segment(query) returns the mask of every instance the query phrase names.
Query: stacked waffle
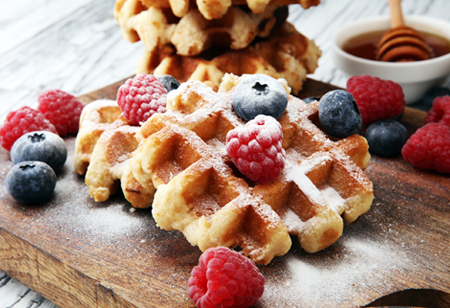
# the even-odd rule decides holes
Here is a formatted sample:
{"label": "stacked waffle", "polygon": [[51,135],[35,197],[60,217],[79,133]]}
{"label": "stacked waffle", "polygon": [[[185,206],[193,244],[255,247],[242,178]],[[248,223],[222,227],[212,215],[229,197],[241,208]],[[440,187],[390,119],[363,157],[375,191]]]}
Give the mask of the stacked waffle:
{"label": "stacked waffle", "polygon": [[[232,98],[235,88],[246,76],[239,77],[226,73],[217,92],[202,82],[188,81],[167,96],[167,112],[155,114],[140,127],[132,126],[123,116],[116,101],[96,101],[86,106],[82,114],[75,149],[75,172],[84,176],[91,195],[96,201],[104,201],[118,189],[122,189],[125,198],[136,208],[152,207],[152,214],[158,226],[166,230],[180,230],[188,240],[202,250],[218,246],[239,247],[257,263],[267,264],[276,256],[285,254],[291,247],[291,234],[297,236],[302,247],[308,252],[316,252],[333,244],[342,234],[344,223],[352,223],[370,208],[373,198],[372,183],[362,170],[368,166],[370,156],[365,138],[357,134],[337,141],[331,139],[321,130],[318,118],[318,102],[307,104],[290,94],[285,114],[279,119],[283,132],[283,147],[286,152],[286,167],[278,178],[267,184],[251,183],[237,171],[226,151],[226,136],[228,131],[246,124],[232,109]],[[288,92],[289,88],[285,80],[280,80]]]}
{"label": "stacked waffle", "polygon": [[151,73],[157,76],[167,74],[172,75],[181,82],[189,80],[199,80],[217,88],[224,74],[231,73],[237,75],[263,73],[273,77],[286,79],[294,94],[300,91],[308,73],[313,73],[317,66],[321,52],[314,42],[305,37],[286,21],[288,14],[287,4],[299,2],[304,9],[317,5],[321,0],[274,0],[270,1],[252,0],[204,0],[200,1],[176,0],[116,0],[114,12],[122,31],[123,37],[131,42],[142,41],[146,49],[138,64],[137,73]]}

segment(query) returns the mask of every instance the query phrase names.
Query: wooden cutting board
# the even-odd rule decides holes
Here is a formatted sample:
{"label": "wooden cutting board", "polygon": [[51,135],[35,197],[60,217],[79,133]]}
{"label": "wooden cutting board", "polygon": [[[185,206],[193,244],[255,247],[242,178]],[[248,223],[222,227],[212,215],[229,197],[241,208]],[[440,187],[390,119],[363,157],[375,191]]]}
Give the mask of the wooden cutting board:
{"label": "wooden cutting board", "polygon": [[[7,171],[12,167],[8,152],[0,149],[0,268],[16,279],[48,298],[61,307],[195,307],[188,296],[187,280],[201,253],[197,247],[191,246],[179,231],[166,232],[156,226],[149,209],[133,211],[120,193],[99,204],[90,198],[83,178],[73,173],[74,137],[66,139],[69,152],[68,160],[59,175],[54,197],[44,204],[29,206],[19,204],[7,193],[4,183]],[[345,226],[343,235],[334,245],[318,253],[308,254],[303,251],[294,237],[291,251],[284,256],[275,258],[269,266],[258,266],[266,279],[265,293],[256,307],[348,307],[397,305],[431,307],[450,307],[450,177],[414,168],[400,157],[392,159],[384,159],[373,156],[366,172],[373,182],[375,198],[371,210],[353,224]],[[425,113],[407,107],[402,121],[411,133],[423,124]],[[320,96],[335,87],[309,79],[299,97]],[[122,81],[81,97],[86,102],[101,98],[115,99],[117,89]]]}

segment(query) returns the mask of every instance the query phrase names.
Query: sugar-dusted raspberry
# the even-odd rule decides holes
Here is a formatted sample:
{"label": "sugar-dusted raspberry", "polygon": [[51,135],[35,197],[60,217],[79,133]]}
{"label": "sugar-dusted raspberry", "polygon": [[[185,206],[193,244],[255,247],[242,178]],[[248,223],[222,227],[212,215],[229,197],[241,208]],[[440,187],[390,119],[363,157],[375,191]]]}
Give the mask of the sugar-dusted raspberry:
{"label": "sugar-dusted raspberry", "polygon": [[387,119],[392,118],[403,113],[405,105],[404,93],[400,85],[390,80],[383,80],[379,78],[366,75],[352,76],[347,82],[347,91],[350,92],[355,99],[360,110],[364,125],[382,119]]}
{"label": "sugar-dusted raspberry", "polygon": [[37,131],[43,130],[52,132],[57,134],[57,131],[54,125],[50,123],[50,121],[45,118],[43,114],[39,111],[26,106],[24,106],[17,110],[9,112],[6,117],[5,121],[0,128],[0,143],[2,147],[8,151],[10,151],[15,141],[19,138],[24,134],[28,132]]}
{"label": "sugar-dusted raspberry", "polygon": [[79,127],[79,123],[81,112],[85,105],[74,96],[61,90],[55,89],[43,91],[38,97],[38,110],[44,114],[45,118],[49,120],[56,128],[59,135],[62,136],[69,134],[77,134]]}
{"label": "sugar-dusted raspberry", "polygon": [[189,295],[198,308],[227,307],[249,307],[255,305],[264,292],[265,279],[256,266],[251,260],[236,252],[224,247],[207,249],[201,256],[199,260],[199,264],[192,269],[191,276],[188,281],[189,291]]}
{"label": "sugar-dusted raspberry", "polygon": [[442,173],[450,173],[450,127],[439,123],[429,123],[417,130],[406,143],[402,149],[402,154],[405,160],[412,164],[412,165],[422,169],[435,170]]}
{"label": "sugar-dusted raspberry", "polygon": [[446,95],[448,96],[437,97],[439,98],[434,99],[432,108],[429,110],[427,115],[425,119],[425,123],[440,123],[450,127],[450,96]]}
{"label": "sugar-dusted raspberry", "polygon": [[163,113],[166,111],[167,95],[167,91],[161,82],[154,76],[150,74],[139,74],[132,78],[128,79],[124,84],[120,86],[117,96],[117,101],[125,117],[133,124],[137,125],[144,122],[154,114],[157,113]]}
{"label": "sugar-dusted raspberry", "polygon": [[246,123],[245,127],[239,127],[228,132],[227,137],[227,152],[231,157],[233,162],[242,173],[252,180],[261,183],[268,183],[279,176],[284,167],[285,155],[285,151],[282,147],[283,132],[280,123],[271,116],[259,115],[256,118]]}

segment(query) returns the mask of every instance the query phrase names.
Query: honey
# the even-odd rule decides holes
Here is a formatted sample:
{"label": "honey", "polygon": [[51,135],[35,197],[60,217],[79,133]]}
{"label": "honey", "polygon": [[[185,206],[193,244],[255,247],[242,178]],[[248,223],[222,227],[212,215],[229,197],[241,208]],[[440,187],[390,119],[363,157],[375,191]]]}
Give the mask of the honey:
{"label": "honey", "polygon": [[[376,60],[377,45],[385,31],[378,31],[361,35],[353,38],[346,42],[343,47],[344,51],[352,55],[362,58],[370,60]],[[444,38],[437,35],[426,32],[419,32],[424,37],[425,41],[430,47],[432,51],[432,57],[434,58],[442,56],[450,53],[450,41]]]}

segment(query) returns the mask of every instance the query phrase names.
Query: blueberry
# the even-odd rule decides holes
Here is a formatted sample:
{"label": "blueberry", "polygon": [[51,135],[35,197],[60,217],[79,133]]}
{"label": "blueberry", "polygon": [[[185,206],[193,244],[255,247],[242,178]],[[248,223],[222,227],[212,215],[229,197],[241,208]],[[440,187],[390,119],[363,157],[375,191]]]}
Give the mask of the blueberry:
{"label": "blueberry", "polygon": [[311,97],[303,98],[302,100],[307,104],[311,103],[315,101],[319,101],[320,99],[319,97],[313,96]]}
{"label": "blueberry", "polygon": [[362,118],[358,107],[354,98],[349,92],[342,90],[336,90],[328,92],[322,96],[319,102],[319,120],[325,132],[329,135],[338,138],[344,138],[354,134],[358,133],[362,126]]}
{"label": "blueberry", "polygon": [[450,89],[443,87],[433,87],[426,91],[422,98],[424,108],[427,110],[431,109],[433,102],[435,98],[447,95],[450,95]]}
{"label": "blueberry", "polygon": [[285,111],[288,99],[288,95],[283,85],[277,80],[267,75],[261,74],[253,74],[243,79],[236,87],[232,97],[233,108],[239,116],[246,121],[250,121],[260,114],[274,117],[275,119],[279,119]]}
{"label": "blueberry", "polygon": [[35,161],[25,161],[17,164],[12,167],[7,174],[6,179],[6,187],[9,193],[19,202],[29,204],[42,202],[48,200],[53,194],[56,184],[57,178],[55,173],[49,165],[43,162]]}
{"label": "blueberry", "polygon": [[160,75],[162,76],[157,76],[157,78],[163,85],[168,92],[178,89],[178,88],[180,85],[179,81],[172,76],[170,75]]}
{"label": "blueberry", "polygon": [[46,131],[36,131],[27,133],[20,137],[13,145],[10,152],[11,160],[14,164],[24,161],[39,161],[47,163],[56,172],[58,172],[64,164],[67,158],[67,148],[63,139],[56,134]]}
{"label": "blueberry", "polygon": [[409,136],[407,130],[404,125],[392,119],[385,120],[381,120],[374,122],[368,126],[365,135],[369,145],[369,151],[374,154],[383,157],[392,157],[396,156],[400,154],[403,146],[406,142]]}

